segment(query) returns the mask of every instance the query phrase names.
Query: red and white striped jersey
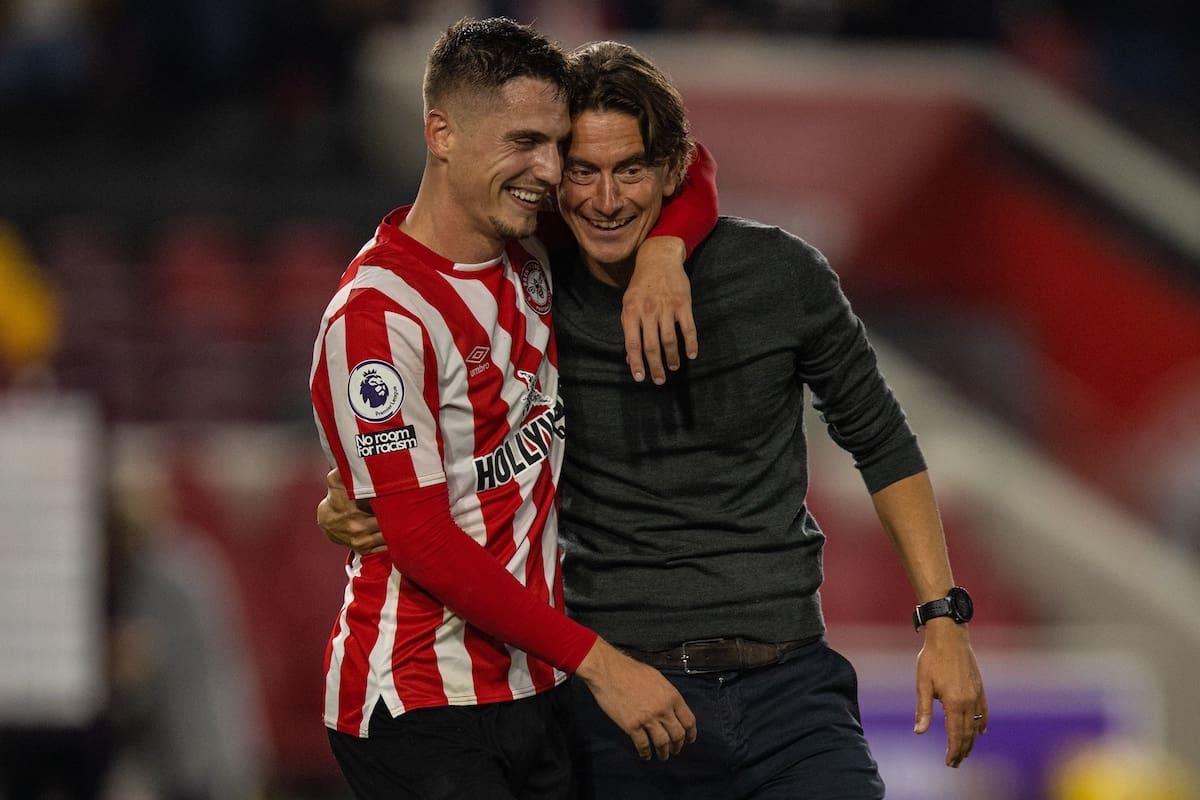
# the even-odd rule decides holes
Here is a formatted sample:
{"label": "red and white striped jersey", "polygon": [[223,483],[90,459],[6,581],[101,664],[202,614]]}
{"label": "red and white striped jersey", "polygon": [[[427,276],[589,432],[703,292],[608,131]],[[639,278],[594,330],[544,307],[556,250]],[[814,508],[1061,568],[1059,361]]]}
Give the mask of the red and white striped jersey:
{"label": "red and white striped jersey", "polygon": [[[314,411],[325,453],[341,472],[351,498],[370,498],[446,482],[453,519],[520,582],[557,609],[563,608],[557,529],[556,489],[563,455],[564,432],[550,304],[552,283],[545,253],[536,241],[511,242],[499,260],[477,265],[455,264],[437,255],[398,229],[408,208],[391,213],[348,267],[321,323],[310,380]],[[373,707],[381,697],[393,715],[420,707],[481,704],[509,700],[548,690],[565,678],[563,671],[485,635],[402,575],[386,552],[348,558],[344,602],[327,647],[324,715],[326,726],[364,737]]]}

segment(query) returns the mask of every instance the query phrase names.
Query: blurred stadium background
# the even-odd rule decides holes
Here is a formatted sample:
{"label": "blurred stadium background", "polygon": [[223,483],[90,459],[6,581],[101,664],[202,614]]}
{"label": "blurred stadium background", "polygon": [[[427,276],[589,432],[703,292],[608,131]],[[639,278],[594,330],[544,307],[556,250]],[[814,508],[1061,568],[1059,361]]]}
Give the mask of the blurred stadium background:
{"label": "blurred stadium background", "polygon": [[667,69],[683,91],[698,137],[717,155],[722,211],[777,222],[822,248],[839,271],[922,438],[938,487],[958,580],[973,589],[979,610],[971,631],[990,692],[992,727],[961,770],[941,767],[942,732],[912,736],[912,666],[919,640],[906,626],[912,597],[849,461],[814,429],[813,504],[829,536],[825,603],[833,640],[859,664],[864,720],[893,798],[987,800],[1150,800],[1200,797],[1200,690],[1193,673],[1200,650],[1200,107],[1200,12],[1194,4],[994,0],[765,0],[417,3],[376,0],[9,0],[0,7],[0,592],[0,800],[64,798],[346,798],[319,723],[320,656],[344,584],[340,557],[312,523],[325,471],[307,404],[306,378],[317,318],[344,265],[384,212],[412,197],[421,166],[419,81],[423,56],[439,30],[459,15],[503,13],[533,22],[569,47],[598,37],[629,40]]}

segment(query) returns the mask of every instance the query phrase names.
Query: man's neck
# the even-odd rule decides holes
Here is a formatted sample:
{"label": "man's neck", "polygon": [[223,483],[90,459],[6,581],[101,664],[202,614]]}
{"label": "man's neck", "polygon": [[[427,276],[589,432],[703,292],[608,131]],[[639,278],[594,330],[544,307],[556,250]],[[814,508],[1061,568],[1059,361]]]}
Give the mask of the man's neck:
{"label": "man's neck", "polygon": [[601,264],[584,255],[583,259],[589,272],[600,282],[616,288],[623,289],[627,287],[633,275],[635,265],[632,261],[622,264]]}
{"label": "man's neck", "polygon": [[400,226],[405,233],[440,256],[455,263],[468,264],[482,263],[497,258],[503,253],[505,242],[476,231],[460,205],[449,200],[447,193],[433,191],[423,182],[407,216]]}

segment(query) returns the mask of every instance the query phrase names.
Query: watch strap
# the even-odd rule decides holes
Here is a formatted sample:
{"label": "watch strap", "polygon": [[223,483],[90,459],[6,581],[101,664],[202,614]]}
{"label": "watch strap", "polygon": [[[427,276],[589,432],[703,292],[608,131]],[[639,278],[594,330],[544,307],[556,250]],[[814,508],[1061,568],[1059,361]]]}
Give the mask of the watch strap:
{"label": "watch strap", "polygon": [[937,599],[917,606],[913,613],[913,621],[915,630],[917,630],[928,621],[935,618],[952,615],[949,597],[947,597]]}
{"label": "watch strap", "polygon": [[974,607],[972,599],[966,589],[960,586],[953,586],[948,591],[946,596],[918,605],[913,612],[914,629],[918,630],[930,620],[940,617],[949,617],[959,624],[967,623],[974,617]]}

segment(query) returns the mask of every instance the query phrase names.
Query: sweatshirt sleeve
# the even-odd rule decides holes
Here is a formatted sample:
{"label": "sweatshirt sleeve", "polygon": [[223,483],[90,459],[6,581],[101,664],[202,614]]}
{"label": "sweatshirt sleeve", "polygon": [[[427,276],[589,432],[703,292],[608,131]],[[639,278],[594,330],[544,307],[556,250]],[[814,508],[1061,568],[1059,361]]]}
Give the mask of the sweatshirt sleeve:
{"label": "sweatshirt sleeve", "polygon": [[375,498],[371,503],[396,568],[465,620],[491,636],[531,654],[567,672],[574,672],[597,640],[597,634],[568,618],[562,610],[551,607],[527,590],[486,551],[457,525],[450,512],[448,491],[444,482]]}
{"label": "sweatshirt sleeve", "polygon": [[804,264],[801,292],[806,343],[799,364],[802,377],[814,393],[813,403],[833,440],[843,449],[851,453],[869,492],[874,493],[896,481],[925,470],[925,460],[903,410],[881,371],[864,325],[854,313],[840,286],[840,280],[821,253],[802,243]]}

